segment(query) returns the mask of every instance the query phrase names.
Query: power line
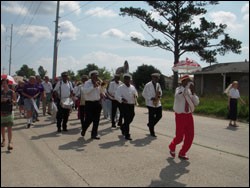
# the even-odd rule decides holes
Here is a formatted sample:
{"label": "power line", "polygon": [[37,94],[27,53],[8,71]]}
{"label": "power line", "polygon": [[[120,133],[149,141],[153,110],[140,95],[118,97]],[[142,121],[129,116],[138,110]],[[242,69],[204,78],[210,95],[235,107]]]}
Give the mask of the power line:
{"label": "power line", "polygon": [[[26,28],[24,33],[26,33],[29,27],[33,21],[35,16],[36,16],[37,13],[39,8],[40,8],[41,2],[42,1],[40,1],[38,6],[36,10],[35,11],[35,12],[30,21]],[[20,39],[18,41],[14,46],[13,48],[14,48],[19,44],[22,39],[24,35],[22,35]]]}
{"label": "power line", "polygon": [[68,16],[78,10],[86,6],[91,3],[93,3],[93,1],[90,1],[82,5],[78,8],[60,17],[61,19]]}

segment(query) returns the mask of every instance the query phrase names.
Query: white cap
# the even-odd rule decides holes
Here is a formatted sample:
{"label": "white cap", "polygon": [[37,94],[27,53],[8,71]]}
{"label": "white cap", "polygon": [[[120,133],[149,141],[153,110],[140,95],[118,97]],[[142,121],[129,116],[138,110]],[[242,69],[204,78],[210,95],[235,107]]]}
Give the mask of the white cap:
{"label": "white cap", "polygon": [[94,71],[89,72],[89,77],[93,76],[92,75],[92,74],[96,74],[99,75],[99,72],[96,70],[92,70]]}
{"label": "white cap", "polygon": [[123,73],[123,78],[128,77],[131,79],[132,79],[132,76],[130,74],[126,73],[124,75]]}

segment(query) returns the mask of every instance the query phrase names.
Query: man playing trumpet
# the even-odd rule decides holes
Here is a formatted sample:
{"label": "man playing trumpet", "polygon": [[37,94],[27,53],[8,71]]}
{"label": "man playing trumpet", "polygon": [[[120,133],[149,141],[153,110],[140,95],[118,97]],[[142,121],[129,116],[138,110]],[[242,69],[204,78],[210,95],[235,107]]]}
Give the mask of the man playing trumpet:
{"label": "man playing trumpet", "polygon": [[93,121],[93,125],[91,134],[91,138],[94,139],[100,139],[100,137],[98,135],[98,129],[100,117],[100,115],[102,108],[100,101],[102,93],[101,94],[101,89],[100,84],[101,86],[101,81],[98,77],[99,74],[97,70],[93,70],[95,71],[91,71],[89,74],[90,79],[89,80],[85,82],[83,89],[85,97],[85,107],[86,117],[83,123],[81,135],[84,136],[88,128]]}
{"label": "man playing trumpet", "polygon": [[160,74],[158,73],[153,73],[152,75],[151,73],[152,80],[146,84],[143,90],[142,95],[145,99],[146,105],[148,109],[148,122],[147,126],[149,127],[150,134],[152,137],[156,137],[154,129],[155,126],[162,117],[162,108],[160,99],[162,95],[162,92],[160,84],[158,83],[160,76]]}

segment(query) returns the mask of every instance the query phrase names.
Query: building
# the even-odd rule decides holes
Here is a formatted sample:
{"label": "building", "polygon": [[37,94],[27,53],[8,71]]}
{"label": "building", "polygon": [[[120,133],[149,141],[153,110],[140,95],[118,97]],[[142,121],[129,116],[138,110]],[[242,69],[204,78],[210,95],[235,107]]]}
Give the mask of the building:
{"label": "building", "polygon": [[218,94],[222,94],[227,86],[235,80],[239,82],[239,86],[240,94],[245,96],[249,96],[249,61],[245,61],[243,62],[219,63],[204,68],[199,72],[194,73],[194,79],[196,91],[197,95]]}

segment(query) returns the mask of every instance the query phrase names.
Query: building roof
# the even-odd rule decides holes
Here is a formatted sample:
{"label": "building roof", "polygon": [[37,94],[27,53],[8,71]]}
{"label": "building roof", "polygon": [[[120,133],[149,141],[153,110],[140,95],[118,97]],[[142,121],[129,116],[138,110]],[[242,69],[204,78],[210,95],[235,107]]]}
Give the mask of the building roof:
{"label": "building roof", "polygon": [[238,62],[224,63],[220,63],[216,64],[206,67],[202,68],[202,70],[198,72],[192,74],[198,75],[199,74],[212,74],[229,73],[249,73],[249,61],[245,61],[243,62]]}

